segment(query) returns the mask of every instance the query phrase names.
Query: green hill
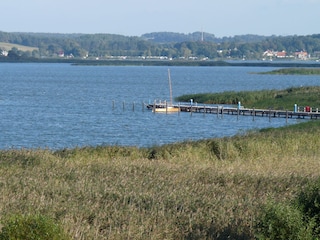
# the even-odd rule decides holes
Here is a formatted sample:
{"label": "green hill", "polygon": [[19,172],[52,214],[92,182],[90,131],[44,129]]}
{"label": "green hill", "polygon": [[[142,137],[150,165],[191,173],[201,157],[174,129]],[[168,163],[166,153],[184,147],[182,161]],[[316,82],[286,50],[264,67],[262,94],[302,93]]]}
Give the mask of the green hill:
{"label": "green hill", "polygon": [[15,47],[16,48],[19,50],[24,51],[28,51],[39,50],[39,49],[35,47],[23,46],[24,45],[14,44],[10,43],[0,42],[0,49],[8,51]]}

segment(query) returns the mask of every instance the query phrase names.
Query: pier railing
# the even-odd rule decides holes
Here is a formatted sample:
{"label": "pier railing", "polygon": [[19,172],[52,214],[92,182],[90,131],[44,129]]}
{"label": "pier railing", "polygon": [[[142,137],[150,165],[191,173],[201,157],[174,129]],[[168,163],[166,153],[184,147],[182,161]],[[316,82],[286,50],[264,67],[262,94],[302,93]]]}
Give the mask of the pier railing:
{"label": "pier railing", "polygon": [[[320,119],[320,113],[318,108],[312,108],[307,106],[305,107],[297,107],[296,111],[280,110],[275,110],[270,108],[268,109],[262,109],[239,107],[234,107],[219,105],[208,105],[200,104],[202,105],[194,104],[195,105],[189,104],[182,104],[173,104],[173,107],[178,108],[182,112],[198,113],[211,114],[219,114],[224,115],[222,114],[249,116],[273,117],[294,118],[301,118]],[[152,109],[156,107],[165,107],[164,103],[155,103],[153,104],[148,104],[146,108]]]}
{"label": "pier railing", "polygon": [[[178,113],[181,112],[188,112],[191,114],[195,113],[212,114],[224,115],[225,114],[239,116],[265,117],[274,118],[299,118],[306,119],[304,118],[315,119],[320,119],[320,113],[319,108],[314,108],[307,106],[302,107],[300,106],[295,107],[293,111],[285,110],[266,109],[246,108],[242,106],[241,107],[237,107],[222,105],[214,105],[196,104],[178,103],[171,106],[179,109]],[[136,109],[141,108],[143,112],[145,108],[152,110],[155,108],[164,108],[168,106],[168,103],[164,101],[160,102],[149,103],[147,104],[142,102],[141,105],[134,102],[130,103],[123,101],[121,107],[123,110],[130,109],[133,111]],[[112,104],[113,111],[116,107],[115,100]]]}

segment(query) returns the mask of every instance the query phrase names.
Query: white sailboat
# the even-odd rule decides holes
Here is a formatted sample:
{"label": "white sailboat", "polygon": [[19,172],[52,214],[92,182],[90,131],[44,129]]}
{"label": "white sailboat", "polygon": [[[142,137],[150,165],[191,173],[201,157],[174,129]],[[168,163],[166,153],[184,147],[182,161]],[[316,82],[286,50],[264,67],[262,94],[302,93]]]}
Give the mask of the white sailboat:
{"label": "white sailboat", "polygon": [[171,112],[179,112],[180,110],[180,108],[173,106],[172,89],[171,78],[170,73],[170,69],[168,69],[168,81],[169,85],[170,101],[160,105],[154,105],[153,107],[153,111],[156,112],[166,112],[164,113]]}

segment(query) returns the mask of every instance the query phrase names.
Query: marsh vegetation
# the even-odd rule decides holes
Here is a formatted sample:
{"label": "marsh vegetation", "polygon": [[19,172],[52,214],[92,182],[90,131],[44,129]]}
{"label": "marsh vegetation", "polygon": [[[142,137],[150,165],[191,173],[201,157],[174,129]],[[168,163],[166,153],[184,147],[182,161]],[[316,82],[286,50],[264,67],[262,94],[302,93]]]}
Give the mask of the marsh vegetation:
{"label": "marsh vegetation", "polygon": [[297,68],[284,68],[276,70],[265,72],[257,73],[260,74],[271,74],[288,75],[320,75],[320,69],[318,68],[306,68],[301,67]]}
{"label": "marsh vegetation", "polygon": [[[5,221],[9,215],[37,215],[44,216],[59,224],[69,236],[76,239],[253,239],[270,234],[265,227],[282,221],[289,232],[298,229],[303,236],[318,236],[312,220],[307,221],[299,208],[292,204],[303,190],[320,180],[320,121],[311,121],[306,123],[275,129],[271,128],[260,131],[254,131],[232,137],[178,143],[147,148],[105,146],[64,149],[55,151],[36,149],[4,150],[0,151],[0,185],[1,195],[0,202],[1,220]],[[281,209],[286,215],[277,215]],[[271,217],[265,213],[276,213]],[[302,229],[309,229],[307,233]]]}
{"label": "marsh vegetation", "polygon": [[240,101],[242,105],[248,108],[258,108],[267,109],[269,108],[276,109],[293,110],[294,104],[298,104],[300,106],[310,106],[316,108],[320,106],[320,87],[316,86],[312,86],[308,87],[295,87],[289,88],[282,90],[272,90],[250,91],[243,91],[237,92],[233,91],[218,93],[204,93],[183,95],[177,98],[176,97],[176,101],[185,102],[190,101],[192,98],[194,102],[210,104],[232,104],[236,105]]}

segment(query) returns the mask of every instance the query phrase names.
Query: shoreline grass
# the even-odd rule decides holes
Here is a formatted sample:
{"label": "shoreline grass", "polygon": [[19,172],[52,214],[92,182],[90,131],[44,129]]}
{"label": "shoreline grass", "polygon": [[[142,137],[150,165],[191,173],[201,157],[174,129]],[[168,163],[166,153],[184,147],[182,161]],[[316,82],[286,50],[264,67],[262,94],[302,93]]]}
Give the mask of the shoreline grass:
{"label": "shoreline grass", "polygon": [[275,129],[271,128],[230,137],[178,143],[146,148],[107,146],[62,149],[57,151],[43,150],[0,150],[0,187],[1,193],[0,204],[1,218],[13,214],[42,214],[62,223],[66,232],[75,239],[251,239],[255,239],[255,226],[262,206],[270,200],[282,203],[292,200],[300,190],[305,188],[309,183],[320,179],[320,137],[320,121],[309,122]]}
{"label": "shoreline grass", "polygon": [[239,101],[244,106],[248,108],[259,108],[268,109],[270,108],[274,109],[289,110],[294,110],[294,104],[298,104],[298,106],[309,106],[313,108],[320,108],[320,87],[316,86],[312,86],[308,87],[295,87],[289,88],[282,90],[272,90],[250,91],[245,91],[235,92],[231,91],[219,93],[209,93],[189,94],[180,96],[174,100],[182,102],[188,102],[191,98],[195,102],[209,104],[227,104],[236,105]]}
{"label": "shoreline grass", "polygon": [[260,72],[255,74],[264,74],[281,75],[320,75],[320,69],[318,68],[304,68],[300,67],[302,68],[287,68],[270,71],[266,72]]}

